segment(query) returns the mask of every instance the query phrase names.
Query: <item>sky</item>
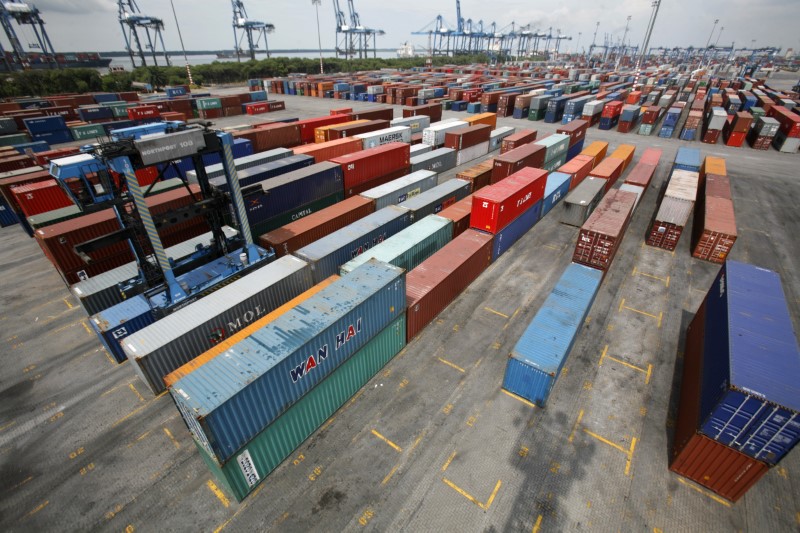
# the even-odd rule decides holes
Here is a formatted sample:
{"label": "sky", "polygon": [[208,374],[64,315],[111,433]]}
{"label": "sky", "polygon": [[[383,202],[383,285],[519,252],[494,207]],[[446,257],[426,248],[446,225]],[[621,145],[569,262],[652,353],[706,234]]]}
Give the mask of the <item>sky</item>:
{"label": "sky", "polygon": [[[705,46],[713,30],[711,44],[730,45],[734,40],[738,48],[772,46],[800,50],[800,34],[797,30],[800,0],[662,0],[650,46]],[[461,0],[462,18],[484,21],[485,28],[494,20],[499,30],[513,22],[546,32],[551,28],[573,38],[561,44],[561,52],[589,49],[598,21],[597,44],[602,44],[607,33],[615,42],[624,36],[627,15],[631,17],[627,41],[641,45],[652,10],[652,0],[561,0],[557,2],[536,0]],[[56,51],[122,51],[125,44],[117,18],[117,3],[112,0],[32,0],[32,4],[39,8]],[[452,25],[456,23],[455,0],[407,0],[400,2],[369,0],[354,0],[363,26],[384,30],[386,34],[378,39],[378,48],[396,48],[406,41],[427,48],[427,37],[410,33],[430,26],[439,13]],[[268,37],[270,49],[317,49],[315,8],[310,0],[243,0],[250,19],[273,23],[277,29]],[[173,0],[186,50],[233,50],[232,12],[229,0]],[[165,24],[164,38],[167,50],[180,50],[180,44],[169,0],[135,0],[142,13],[163,19]],[[323,49],[335,46],[335,23],[333,0],[322,0],[319,12]],[[21,42],[34,42],[33,32],[28,28],[18,32]],[[339,0],[342,10],[347,14],[347,0]],[[0,40],[8,51],[8,42],[4,35]]]}

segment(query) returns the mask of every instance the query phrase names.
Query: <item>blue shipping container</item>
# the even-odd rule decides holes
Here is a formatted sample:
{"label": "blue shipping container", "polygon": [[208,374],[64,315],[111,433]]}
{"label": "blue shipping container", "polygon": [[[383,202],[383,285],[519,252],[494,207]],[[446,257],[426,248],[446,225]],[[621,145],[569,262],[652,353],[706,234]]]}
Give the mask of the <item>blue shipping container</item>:
{"label": "blue shipping container", "polygon": [[108,352],[112,354],[117,363],[124,363],[128,359],[121,346],[120,341],[133,333],[142,329],[155,322],[149,303],[144,295],[137,295],[98,313],[90,318],[89,322]]}
{"label": "blue shipping container", "polygon": [[119,101],[119,99],[116,93],[97,93],[92,95],[92,96],[96,103],[100,104]]}
{"label": "blue shipping container", "polygon": [[800,440],[800,352],[779,275],[766,269],[728,260],[720,271],[706,298],[707,307],[700,419],[700,431],[709,437],[758,460],[774,465]]}
{"label": "blue shipping container", "polygon": [[23,119],[26,129],[32,134],[46,133],[47,132],[68,130],[64,119],[60,114],[55,116],[39,117]]}
{"label": "blue shipping container", "polygon": [[688,129],[684,128],[681,133],[680,138],[682,140],[691,141],[695,140],[696,134],[697,129]]}
{"label": "blue shipping container", "polygon": [[605,117],[601,117],[599,122],[598,129],[603,130],[609,130],[617,126],[619,119],[619,115],[612,118]]}
{"label": "blue shipping container", "polygon": [[543,217],[560,201],[564,198],[569,191],[571,175],[559,172],[551,172],[547,177],[543,200],[542,199],[541,217]]}
{"label": "blue shipping container", "polygon": [[367,216],[331,234],[308,245],[295,252],[296,256],[308,262],[311,266],[315,283],[318,283],[334,274],[338,274],[340,267],[352,259],[411,225],[413,221],[411,212],[398,206],[389,206]]}
{"label": "blue shipping container", "polygon": [[113,112],[111,108],[107,107],[88,107],[84,108],[78,108],[78,114],[81,120],[85,121],[107,119],[113,119]]}
{"label": "blue shipping container", "polygon": [[[306,155],[295,155],[257,166],[237,171],[240,187],[244,187],[258,183],[271,178],[310,166],[314,163],[314,158]],[[228,190],[228,184],[225,177],[217,177],[209,180],[210,185],[214,188],[227,192]]]}
{"label": "blue shipping container", "polygon": [[178,381],[170,391],[185,421],[198,442],[222,464],[244,445],[372,338],[406,311],[405,273],[402,269],[373,259],[326,288]]}
{"label": "blue shipping container", "polygon": [[570,161],[573,158],[581,153],[583,149],[585,141],[585,137],[572,146],[568,148],[566,159],[566,161]]}
{"label": "blue shipping container", "polygon": [[599,270],[573,263],[568,267],[511,352],[503,381],[503,389],[530,401],[541,407],[545,407],[547,399],[584,323],[601,283],[603,273]]}
{"label": "blue shipping container", "polygon": [[14,145],[12,147],[21,154],[25,154],[27,149],[29,149],[35,153],[51,150],[49,144],[45,141],[37,141],[33,142],[25,143]]}
{"label": "blue shipping container", "polygon": [[493,262],[523,236],[540,220],[541,216],[542,201],[540,200],[534,204],[494,236],[492,247],[492,262]]}
{"label": "blue shipping container", "polygon": [[699,172],[702,160],[702,158],[700,150],[695,148],[679,147],[673,164],[673,170],[678,169]]}
{"label": "blue shipping container", "polygon": [[19,223],[19,219],[14,211],[10,209],[3,196],[0,194],[0,227],[5,227],[13,225]]}
{"label": "blue shipping container", "polygon": [[478,102],[472,102],[467,105],[467,112],[470,113],[479,113],[481,109],[481,104]]}
{"label": "blue shipping container", "polygon": [[34,142],[41,141],[48,143],[50,145],[72,142],[73,138],[70,130],[66,129],[62,130],[52,131],[37,133],[32,133],[31,136]]}

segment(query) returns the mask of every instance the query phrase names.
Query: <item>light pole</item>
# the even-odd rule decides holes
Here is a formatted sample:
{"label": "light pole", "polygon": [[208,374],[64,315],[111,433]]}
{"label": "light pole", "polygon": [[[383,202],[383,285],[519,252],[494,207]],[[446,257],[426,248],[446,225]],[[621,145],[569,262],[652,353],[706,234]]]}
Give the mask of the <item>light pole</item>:
{"label": "light pole", "polygon": [[170,2],[178,33],[186,65],[187,74],[190,87],[192,84],[194,86],[190,67],[182,38],[182,36],[176,13],[174,6],[173,0],[170,0]]}
{"label": "light pole", "polygon": [[321,38],[319,16],[319,7],[321,4],[321,0],[312,0],[312,4],[316,7],[316,17],[318,32],[318,39],[320,62],[320,74],[324,74],[323,63],[322,51],[321,46]]}
{"label": "light pole", "polygon": [[582,31],[578,33],[578,38],[576,42],[576,49],[575,47],[576,54],[580,54],[580,46],[579,48],[580,40],[582,35]]}
{"label": "light pole", "polygon": [[715,19],[714,22],[714,24],[712,28],[712,31],[707,41],[706,47],[707,49],[709,45],[717,24],[719,23],[719,19]]}
{"label": "light pole", "polygon": [[719,33],[717,38],[715,42],[715,47],[717,46],[720,39],[720,37],[725,28],[722,26]]}

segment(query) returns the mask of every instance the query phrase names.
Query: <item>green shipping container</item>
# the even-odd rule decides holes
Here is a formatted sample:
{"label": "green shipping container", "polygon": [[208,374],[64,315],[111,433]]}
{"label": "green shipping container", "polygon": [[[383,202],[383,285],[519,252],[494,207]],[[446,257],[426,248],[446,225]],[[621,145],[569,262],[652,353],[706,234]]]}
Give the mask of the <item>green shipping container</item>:
{"label": "green shipping container", "polygon": [[428,215],[418,222],[394,235],[385,241],[373,247],[340,267],[340,275],[348,274],[372,258],[400,267],[408,271],[412,270],[452,240],[452,221],[436,215]]}
{"label": "green shipping container", "polygon": [[557,157],[562,154],[566,154],[569,148],[570,136],[563,134],[556,133],[540,140],[534,141],[535,144],[541,145],[546,147],[545,160],[547,162]]}
{"label": "green shipping container", "polygon": [[[264,221],[253,224],[250,227],[254,240],[264,234],[330,206],[343,200],[344,198],[344,191],[340,192],[299,207],[295,210],[290,211]],[[234,228],[235,224],[229,223]],[[228,221],[233,223],[233,220]]]}
{"label": "green shipping container", "polygon": [[528,116],[528,120],[534,121],[543,120],[547,110],[546,107],[541,109],[531,109]]}
{"label": "green shipping container", "polygon": [[566,163],[566,159],[567,155],[565,152],[554,158],[545,162],[542,168],[550,172],[554,171]]}
{"label": "green shipping container", "polygon": [[765,112],[763,108],[759,107],[751,107],[749,111],[753,117],[753,121],[752,123],[754,126],[759,117],[765,116]]}
{"label": "green shipping container", "polygon": [[221,109],[222,105],[221,103],[221,99],[217,98],[201,98],[196,101],[198,110]]}
{"label": "green shipping container", "polygon": [[0,136],[0,146],[11,146],[19,144],[24,144],[30,142],[30,138],[27,133],[18,133],[15,134]]}
{"label": "green shipping container", "polygon": [[91,125],[79,126],[75,126],[70,128],[74,140],[79,141],[89,139],[94,139],[98,137],[104,137],[106,134],[102,125],[96,124],[89,124]]}
{"label": "green shipping container", "polygon": [[240,502],[328,419],[405,347],[406,321],[404,313],[389,326],[377,335],[321,382],[254,438],[235,455],[235,460],[231,460],[221,467],[208,454],[202,446],[196,445],[203,459],[213,474],[228,490]]}
{"label": "green shipping container", "polygon": [[648,136],[652,134],[653,129],[653,125],[651,124],[641,124],[638,131],[638,134]]}

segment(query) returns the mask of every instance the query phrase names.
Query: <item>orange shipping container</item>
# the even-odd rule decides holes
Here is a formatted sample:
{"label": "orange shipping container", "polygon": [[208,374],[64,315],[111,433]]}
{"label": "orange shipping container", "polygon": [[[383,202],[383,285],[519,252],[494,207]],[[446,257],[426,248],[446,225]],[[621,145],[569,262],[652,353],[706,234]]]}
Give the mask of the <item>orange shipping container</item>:
{"label": "orange shipping container", "polygon": [[363,147],[363,143],[361,139],[350,137],[319,143],[313,143],[300,146],[292,149],[295,155],[307,155],[314,158],[316,163],[327,161],[334,158],[360,151]]}
{"label": "orange shipping container", "polygon": [[601,161],[590,173],[590,175],[596,177],[601,178],[606,180],[606,186],[605,190],[608,191],[621,176],[624,165],[624,160],[614,157],[609,157]]}
{"label": "orange shipping container", "polygon": [[494,113],[480,113],[461,119],[466,122],[470,125],[483,124],[490,125],[494,130],[496,127],[497,115]]}
{"label": "orange shipping container", "polygon": [[727,176],[726,163],[723,158],[712,156],[706,156],[700,170],[700,177],[701,181],[704,180],[707,174],[712,174],[724,176]]}
{"label": "orange shipping container", "polygon": [[594,165],[594,158],[587,155],[577,155],[559,168],[556,171],[571,175],[570,190],[574,189],[578,185],[590,174]]}
{"label": "orange shipping container", "polygon": [[471,192],[475,192],[484,187],[490,184],[492,172],[494,165],[494,159],[488,159],[468,169],[466,169],[458,173],[456,177],[471,182]]}
{"label": "orange shipping container", "polygon": [[337,124],[328,125],[315,128],[314,133],[314,143],[321,143],[326,142],[330,140],[329,135],[329,129],[340,126],[347,126],[365,123],[369,120],[355,120],[353,121],[345,122]]}
{"label": "orange shipping container", "polygon": [[600,141],[594,141],[588,146],[584,148],[580,155],[588,155],[594,158],[593,168],[597,166],[605,157],[609,144],[608,142]]}
{"label": "orange shipping container", "polygon": [[635,146],[628,144],[622,144],[608,157],[612,157],[622,159],[624,163],[622,170],[623,173],[632,162],[635,151]]}

